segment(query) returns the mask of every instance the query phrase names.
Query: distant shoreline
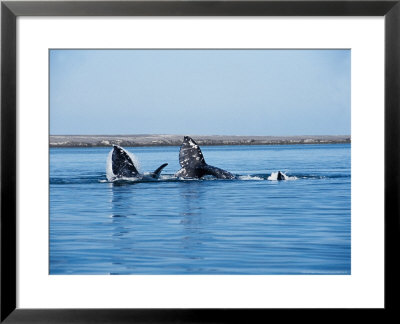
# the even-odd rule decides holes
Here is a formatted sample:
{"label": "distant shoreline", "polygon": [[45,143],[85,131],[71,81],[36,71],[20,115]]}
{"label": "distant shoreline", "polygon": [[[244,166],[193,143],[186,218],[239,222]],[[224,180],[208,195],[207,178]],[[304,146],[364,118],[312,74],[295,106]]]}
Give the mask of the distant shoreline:
{"label": "distant shoreline", "polygon": [[[142,135],[50,135],[49,142],[49,147],[109,147],[114,144],[126,147],[165,146],[181,146],[184,135],[148,135],[144,134]],[[190,135],[199,145],[206,146],[241,145],[277,145],[300,144],[330,144],[351,143],[351,135],[308,135],[298,136],[241,136],[219,135]]]}

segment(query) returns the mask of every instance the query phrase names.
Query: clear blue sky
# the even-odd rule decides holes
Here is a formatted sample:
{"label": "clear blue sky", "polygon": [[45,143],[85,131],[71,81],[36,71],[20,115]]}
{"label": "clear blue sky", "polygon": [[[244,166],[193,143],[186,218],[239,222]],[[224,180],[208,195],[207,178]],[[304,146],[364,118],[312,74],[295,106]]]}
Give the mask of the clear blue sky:
{"label": "clear blue sky", "polygon": [[96,134],[100,135],[145,134],[245,135],[329,135],[350,134],[351,112],[351,91],[350,86],[351,50],[50,50],[50,134]]}

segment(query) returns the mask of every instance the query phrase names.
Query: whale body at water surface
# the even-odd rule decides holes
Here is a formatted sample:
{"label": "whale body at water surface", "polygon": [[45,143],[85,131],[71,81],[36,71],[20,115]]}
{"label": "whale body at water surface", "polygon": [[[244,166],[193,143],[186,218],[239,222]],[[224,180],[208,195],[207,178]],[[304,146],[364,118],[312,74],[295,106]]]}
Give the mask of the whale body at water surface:
{"label": "whale body at water surface", "polygon": [[109,176],[109,180],[114,180],[126,178],[148,178],[157,179],[160,175],[161,171],[169,164],[167,163],[163,164],[154,171],[148,174],[140,174],[135,165],[132,159],[126,150],[121,147],[117,145],[113,145],[113,150],[111,154],[111,165],[112,175]]}
{"label": "whale body at water surface", "polygon": [[[179,162],[182,168],[173,176],[180,178],[192,178],[199,179],[207,175],[215,176],[218,179],[241,179],[243,178],[220,168],[209,165],[206,162],[199,146],[191,137],[185,136],[179,152]],[[134,158],[124,149],[117,145],[113,145],[113,149],[110,153],[109,160],[109,165],[107,173],[107,177],[108,181],[123,180],[149,180],[158,179],[162,171],[169,163],[164,163],[153,172],[142,174],[138,171],[137,167],[134,162]],[[279,171],[275,173],[272,173],[268,180],[286,180],[289,178],[283,173]]]}
{"label": "whale body at water surface", "polygon": [[210,175],[214,176],[219,179],[234,179],[237,177],[229,172],[225,170],[212,166],[208,165],[205,160],[200,148],[194,140],[190,136],[185,136],[179,152],[179,161],[181,168],[175,175],[176,177],[191,178],[200,178],[206,175]]}

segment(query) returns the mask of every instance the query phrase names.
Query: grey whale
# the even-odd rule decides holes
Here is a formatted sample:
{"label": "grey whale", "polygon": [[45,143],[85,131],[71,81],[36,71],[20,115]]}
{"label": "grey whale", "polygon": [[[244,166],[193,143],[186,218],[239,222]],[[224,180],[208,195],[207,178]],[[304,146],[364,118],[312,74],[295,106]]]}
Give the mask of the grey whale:
{"label": "grey whale", "polygon": [[154,171],[148,174],[140,174],[126,150],[121,147],[117,145],[113,145],[113,149],[111,157],[112,168],[113,178],[109,180],[114,180],[126,178],[138,178],[142,179],[144,178],[157,179],[160,175],[162,171],[168,164],[167,162],[163,164]]}
{"label": "grey whale", "polygon": [[[206,163],[204,157],[200,148],[198,144],[189,136],[184,136],[183,142],[180,148],[179,157],[179,162],[182,168],[177,172],[175,174],[176,177],[187,178],[201,178],[206,175],[211,175],[219,179],[236,179],[240,178],[240,177],[220,168],[209,165]],[[279,170],[277,174],[276,180],[280,181],[283,180],[287,180],[287,176]]]}
{"label": "grey whale", "polygon": [[208,165],[205,160],[200,148],[197,144],[192,138],[188,136],[184,136],[184,139],[180,149],[179,156],[179,161],[181,168],[175,175],[176,177],[191,178],[200,178],[206,175],[211,175],[219,179],[235,179],[236,176],[229,172],[225,170],[212,166]]}
{"label": "grey whale", "polygon": [[[185,135],[180,149],[179,156],[179,162],[181,166],[180,170],[174,174],[174,177],[180,178],[199,179],[207,175],[211,175],[218,179],[240,179],[240,177],[220,168],[213,166],[207,164],[199,146],[192,138]],[[169,163],[165,163],[161,165],[155,170],[153,172],[142,174],[138,171],[128,152],[123,148],[117,145],[113,145],[113,149],[111,153],[111,167],[112,175],[107,174],[108,181],[123,180],[129,180],[133,178],[136,180],[151,180],[158,179],[162,171]],[[287,180],[287,176],[278,170],[276,180]]]}

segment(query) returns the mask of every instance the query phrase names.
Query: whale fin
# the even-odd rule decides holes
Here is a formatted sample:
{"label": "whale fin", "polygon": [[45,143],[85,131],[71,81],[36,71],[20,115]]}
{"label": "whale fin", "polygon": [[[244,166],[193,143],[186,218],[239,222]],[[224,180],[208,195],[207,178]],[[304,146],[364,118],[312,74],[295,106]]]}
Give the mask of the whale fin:
{"label": "whale fin", "polygon": [[212,175],[220,179],[233,179],[236,177],[227,171],[211,166],[206,163],[203,155],[200,148],[196,142],[189,136],[185,136],[179,152],[179,161],[181,168],[175,175],[176,177],[199,178],[203,177],[205,175]]}
{"label": "whale fin", "polygon": [[284,174],[279,171],[278,170],[277,179],[278,180],[285,180],[285,178]]}
{"label": "whale fin", "polygon": [[157,178],[161,175],[160,174],[164,168],[168,165],[168,163],[164,163],[153,172],[151,173],[152,177]]}
{"label": "whale fin", "polygon": [[113,145],[112,160],[112,170],[113,174],[117,177],[134,177],[138,175],[139,173],[134,164],[128,153],[121,147],[116,145]]}
{"label": "whale fin", "polygon": [[205,164],[205,160],[200,148],[194,140],[190,136],[185,136],[179,152],[179,163],[183,169],[189,169],[187,168],[193,169],[201,165]]}
{"label": "whale fin", "polygon": [[204,174],[210,175],[214,176],[219,179],[234,179],[235,177],[234,175],[227,171],[213,166],[207,165],[206,165],[201,168],[204,170]]}

